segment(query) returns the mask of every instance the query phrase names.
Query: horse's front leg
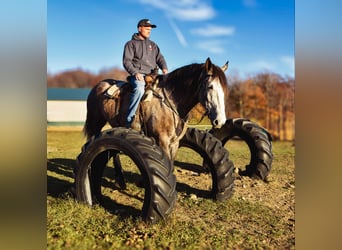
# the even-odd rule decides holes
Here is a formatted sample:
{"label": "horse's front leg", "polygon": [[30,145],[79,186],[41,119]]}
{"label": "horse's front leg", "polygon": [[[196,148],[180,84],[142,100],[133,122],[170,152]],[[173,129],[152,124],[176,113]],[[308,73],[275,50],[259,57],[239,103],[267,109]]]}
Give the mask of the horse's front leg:
{"label": "horse's front leg", "polygon": [[173,166],[173,162],[174,158],[172,154],[172,152],[170,146],[170,140],[168,136],[166,135],[160,135],[159,138],[159,143],[158,143],[159,145],[163,150],[166,155],[167,158],[168,156],[168,160],[169,158]]}
{"label": "horse's front leg", "polygon": [[169,148],[172,165],[173,165],[174,161],[176,157],[177,152],[179,147],[179,141],[175,142],[172,142],[174,143],[170,144]]}

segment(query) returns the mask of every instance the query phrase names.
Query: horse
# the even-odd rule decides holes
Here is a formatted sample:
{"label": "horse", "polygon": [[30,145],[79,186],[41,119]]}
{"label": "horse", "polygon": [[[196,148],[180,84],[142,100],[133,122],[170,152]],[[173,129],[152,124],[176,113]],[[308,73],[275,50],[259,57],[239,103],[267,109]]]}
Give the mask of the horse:
{"label": "horse", "polygon": [[[147,100],[142,99],[132,124],[132,129],[143,131],[148,137],[153,137],[173,164],[179,146],[179,142],[186,132],[190,112],[198,103],[202,104],[214,128],[219,128],[226,123],[225,98],[227,96],[228,86],[224,72],[228,67],[228,61],[224,66],[220,67],[213,64],[208,57],[204,64],[194,63],[179,68],[165,75],[159,75],[154,78],[157,83],[153,88],[150,86],[147,92],[153,92]],[[92,88],[87,99],[87,112],[85,124],[83,130],[88,139],[99,134],[104,126],[107,122],[113,127],[125,127],[125,120],[132,88],[130,84],[126,82],[121,82],[111,79],[107,79],[100,82]],[[110,97],[106,91],[117,83],[116,95]]]}

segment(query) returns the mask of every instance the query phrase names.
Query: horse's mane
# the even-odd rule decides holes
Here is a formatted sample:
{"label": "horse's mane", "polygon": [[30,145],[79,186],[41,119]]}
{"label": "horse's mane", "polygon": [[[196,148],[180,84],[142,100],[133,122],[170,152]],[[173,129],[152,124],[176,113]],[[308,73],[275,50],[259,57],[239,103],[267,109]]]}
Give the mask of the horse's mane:
{"label": "horse's mane", "polygon": [[[181,87],[183,90],[192,87],[191,84],[196,83],[198,84],[202,75],[201,73],[204,69],[205,65],[204,63],[201,64],[195,63],[186,65],[175,70],[169,73],[166,78],[164,85],[167,89],[172,91],[178,87]],[[226,96],[228,95],[228,85],[226,77],[224,73],[221,68],[213,64],[213,77],[219,77],[221,84]]]}
{"label": "horse's mane", "polygon": [[182,84],[182,87],[185,88],[190,87],[193,81],[194,82],[198,82],[200,74],[200,70],[202,70],[204,66],[204,64],[193,63],[193,64],[186,65],[177,69],[176,69],[168,74],[166,80],[165,84],[168,89],[173,89],[178,85]]}

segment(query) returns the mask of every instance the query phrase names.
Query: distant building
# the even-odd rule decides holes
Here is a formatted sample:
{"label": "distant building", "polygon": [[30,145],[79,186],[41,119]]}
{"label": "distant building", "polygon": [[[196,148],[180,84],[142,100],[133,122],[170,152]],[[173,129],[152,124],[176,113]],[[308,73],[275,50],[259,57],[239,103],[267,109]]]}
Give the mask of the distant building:
{"label": "distant building", "polygon": [[89,93],[91,89],[89,88],[47,88],[47,121],[48,125],[79,125],[83,124],[86,118],[86,101]]}

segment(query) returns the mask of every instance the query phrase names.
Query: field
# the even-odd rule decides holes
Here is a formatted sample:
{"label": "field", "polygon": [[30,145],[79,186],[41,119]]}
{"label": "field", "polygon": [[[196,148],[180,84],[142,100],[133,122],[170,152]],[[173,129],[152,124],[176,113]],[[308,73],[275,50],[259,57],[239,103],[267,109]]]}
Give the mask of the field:
{"label": "field", "polygon": [[[127,190],[119,190],[114,184],[108,185],[103,190],[103,194],[115,200],[105,207],[96,206],[90,207],[76,202],[69,191],[73,181],[73,169],[77,157],[85,140],[80,130],[59,131],[47,130],[47,249],[54,249],[295,249],[295,176],[294,155],[295,149],[292,142],[273,142],[273,150],[274,158],[268,183],[246,177],[237,176],[234,194],[229,200],[222,202],[216,202],[208,197],[212,178],[201,170],[202,159],[197,153],[187,148],[180,148],[175,162],[175,172],[177,179],[177,189],[178,193],[177,202],[171,216],[166,220],[152,225],[144,223],[139,216],[143,194],[135,184],[140,177],[129,159],[123,161],[123,165],[127,179]],[[231,159],[234,163],[235,167],[242,168],[249,163],[249,151],[247,145],[242,141],[228,141],[225,146],[229,151]],[[108,166],[106,180],[109,184],[111,166]]]}

